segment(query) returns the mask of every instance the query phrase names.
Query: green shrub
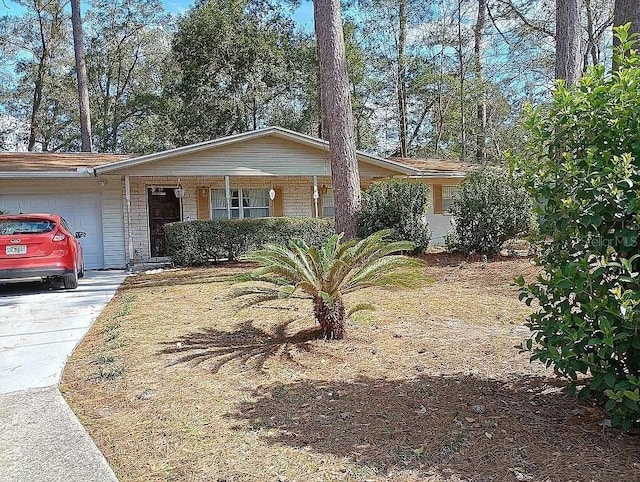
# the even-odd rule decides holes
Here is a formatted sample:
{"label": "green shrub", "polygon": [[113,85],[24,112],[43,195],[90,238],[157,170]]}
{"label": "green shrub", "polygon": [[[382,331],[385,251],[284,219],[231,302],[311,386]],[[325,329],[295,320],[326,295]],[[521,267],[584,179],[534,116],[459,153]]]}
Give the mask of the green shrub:
{"label": "green shrub", "polygon": [[416,246],[414,252],[421,253],[429,246],[430,236],[426,215],[430,199],[430,188],[425,184],[404,180],[392,179],[373,183],[363,194],[363,207],[360,215],[359,236],[363,238],[384,229],[391,230],[390,239],[399,241],[404,240],[413,242]]}
{"label": "green shrub", "polygon": [[528,235],[535,226],[531,199],[520,180],[504,169],[496,167],[484,167],[469,174],[462,183],[452,204],[451,211],[454,223],[454,233],[447,237],[449,249],[454,249],[466,254],[477,253],[493,255],[499,252],[503,242],[520,235]]}
{"label": "green shrub", "polygon": [[447,252],[455,252],[457,248],[456,249],[457,243],[457,235],[455,231],[456,230],[450,230],[445,236],[445,246],[447,250]]}
{"label": "green shrub", "polygon": [[235,260],[250,251],[262,247],[265,243],[286,244],[292,239],[299,238],[311,245],[322,245],[334,232],[333,221],[310,218],[257,218],[255,219],[231,220],[226,219],[216,220],[178,222],[164,225],[168,254],[174,264],[180,266],[206,265],[221,259]]}
{"label": "green shrub", "polygon": [[[581,394],[595,396],[612,414],[613,423],[627,429],[640,423],[640,258],[638,254],[638,236],[640,229],[640,83],[640,57],[632,50],[625,28],[617,30],[622,46],[613,54],[620,69],[607,76],[603,66],[593,67],[573,89],[559,84],[554,94],[552,105],[546,110],[527,109],[527,125],[531,135],[531,154],[519,163],[528,174],[528,185],[541,207],[541,233],[549,239],[538,260],[543,269],[537,281],[527,285],[520,277],[521,297],[529,304],[536,300],[540,308],[527,319],[533,336],[522,347],[533,351],[532,357],[553,366],[557,374],[570,379],[572,391],[582,384]],[[590,377],[585,380],[577,378],[581,374]]]}

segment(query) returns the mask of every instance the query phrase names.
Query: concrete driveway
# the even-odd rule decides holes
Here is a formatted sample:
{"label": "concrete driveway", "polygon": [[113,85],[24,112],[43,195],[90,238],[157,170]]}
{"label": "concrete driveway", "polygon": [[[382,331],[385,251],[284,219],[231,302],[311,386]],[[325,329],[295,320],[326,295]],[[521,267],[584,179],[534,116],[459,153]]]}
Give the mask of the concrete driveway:
{"label": "concrete driveway", "polygon": [[0,284],[0,393],[8,393],[27,389],[52,386],[59,383],[62,371],[68,357],[124,279],[123,271],[88,271],[76,290],[63,290],[59,284],[45,284],[41,282]]}
{"label": "concrete driveway", "polygon": [[76,290],[64,290],[57,284],[48,285],[41,283],[0,284],[0,427],[0,481],[115,481],[115,477],[103,457],[63,399],[57,388],[66,360],[113,295],[125,276],[123,271],[89,271]]}

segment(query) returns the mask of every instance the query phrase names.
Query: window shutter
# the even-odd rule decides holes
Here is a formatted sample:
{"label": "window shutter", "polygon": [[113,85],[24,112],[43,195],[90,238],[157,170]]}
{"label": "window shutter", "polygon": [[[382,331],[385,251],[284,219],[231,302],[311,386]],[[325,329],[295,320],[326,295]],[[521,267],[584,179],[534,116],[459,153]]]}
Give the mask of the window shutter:
{"label": "window shutter", "polygon": [[284,210],[283,187],[274,187],[275,194],[275,198],[272,202],[272,209],[271,213],[273,217],[284,217]]}
{"label": "window shutter", "polygon": [[211,218],[210,199],[210,192],[209,188],[201,188],[203,187],[197,189],[197,216],[198,220],[207,220]]}
{"label": "window shutter", "polygon": [[432,185],[433,193],[433,206],[434,214],[443,214],[443,202],[442,189],[442,185]]}

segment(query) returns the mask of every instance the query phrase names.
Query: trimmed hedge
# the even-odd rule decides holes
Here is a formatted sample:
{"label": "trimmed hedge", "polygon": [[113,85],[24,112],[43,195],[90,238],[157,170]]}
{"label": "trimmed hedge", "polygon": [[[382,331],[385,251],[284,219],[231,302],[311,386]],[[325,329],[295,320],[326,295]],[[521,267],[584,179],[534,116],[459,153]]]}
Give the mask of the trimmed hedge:
{"label": "trimmed hedge", "polygon": [[249,251],[260,248],[266,243],[287,245],[290,239],[300,238],[310,245],[320,245],[325,243],[334,232],[334,221],[312,218],[257,218],[255,219],[227,219],[168,223],[164,226],[168,254],[174,264],[180,266],[188,266],[205,265],[223,259],[235,260]]}

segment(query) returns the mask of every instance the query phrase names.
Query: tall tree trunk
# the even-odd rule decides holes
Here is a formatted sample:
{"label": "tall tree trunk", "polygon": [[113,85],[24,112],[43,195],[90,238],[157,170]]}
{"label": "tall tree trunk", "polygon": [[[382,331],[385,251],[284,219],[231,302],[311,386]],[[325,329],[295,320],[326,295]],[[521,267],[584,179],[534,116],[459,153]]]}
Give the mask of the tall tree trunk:
{"label": "tall tree trunk", "polygon": [[397,50],[398,59],[397,68],[397,88],[398,110],[399,149],[400,157],[408,157],[407,119],[407,115],[406,106],[407,102],[406,85],[406,54],[405,56],[406,43],[407,23],[406,0],[399,0],[399,32]]}
{"label": "tall tree trunk", "polygon": [[38,128],[38,114],[41,106],[44,80],[44,75],[46,68],[45,63],[48,56],[48,50],[43,48],[41,57],[40,55],[37,75],[35,81],[31,110],[29,135],[27,147],[27,151],[33,151],[35,148],[36,140],[39,129]]}
{"label": "tall tree trunk", "polygon": [[81,152],[92,152],[91,125],[87,75],[83,42],[83,32],[80,5],[80,0],[71,0],[72,21],[74,48],[78,89],[79,106],[81,130]]}
{"label": "tall tree trunk", "polygon": [[[38,115],[42,99],[44,84],[44,78],[47,72],[50,53],[49,52],[49,43],[45,34],[45,20],[42,14],[41,6],[36,3],[35,8],[38,20],[39,32],[40,40],[42,49],[38,59],[38,65],[36,78],[34,84],[34,89],[31,108],[29,136],[27,146],[27,151],[33,151],[35,147],[37,135],[39,130],[38,125]],[[51,23],[52,37],[55,24],[55,18]]]}
{"label": "tall tree trunk", "polygon": [[458,36],[458,42],[457,49],[459,68],[459,76],[460,80],[459,85],[459,97],[460,119],[460,140],[461,144],[460,151],[460,157],[464,162],[466,155],[466,123],[464,107],[464,77],[465,73],[462,47],[462,15],[461,11],[462,5],[462,0],[458,0],[457,20],[458,20],[457,30]]}
{"label": "tall tree trunk", "polygon": [[477,124],[476,147],[476,160],[480,163],[484,163],[486,159],[486,152],[485,148],[486,136],[486,96],[483,83],[482,60],[482,47],[486,16],[486,11],[487,7],[486,0],[478,0],[478,13],[477,20],[474,31],[475,40],[474,47],[474,66],[476,82],[479,90],[479,95],[477,107]]}
{"label": "tall tree trunk", "polygon": [[[614,15],[613,26],[620,26],[630,22],[631,24],[629,31],[629,34],[640,33],[640,0],[615,0],[614,9]],[[619,43],[618,39],[614,37],[614,46],[618,45]],[[612,67],[614,71],[617,67],[615,62],[612,62]]]}
{"label": "tall tree trunk", "polygon": [[332,178],[335,202],[336,233],[344,232],[346,239],[354,238],[357,232],[358,218],[361,202],[361,194],[352,116],[349,85],[346,66],[344,39],[339,0],[314,0],[314,16],[317,41],[322,110],[325,114],[323,118],[329,120],[326,130],[329,138]]}
{"label": "tall tree trunk", "polygon": [[556,0],[556,52],[555,75],[556,79],[564,79],[567,85],[573,85],[577,83],[581,74],[581,29],[580,14],[578,6],[578,0]]}
{"label": "tall tree trunk", "polygon": [[592,65],[596,65],[598,63],[597,42],[595,36],[593,17],[593,10],[591,4],[591,0],[584,0],[587,23],[586,30],[587,28],[587,45],[585,49],[583,63],[583,71],[586,71],[589,64],[589,56],[591,56]]}
{"label": "tall tree trunk", "polygon": [[614,26],[619,26],[631,22],[631,27],[629,33],[640,33],[640,2],[637,0],[615,0],[614,13]]}
{"label": "tall tree trunk", "polygon": [[316,41],[316,56],[318,60],[317,64],[318,66],[316,71],[317,77],[317,94],[318,119],[318,137],[328,142],[329,138],[327,130],[328,128],[328,123],[326,119],[326,110],[323,108],[322,93],[323,88],[322,87],[321,76],[319,64],[319,59],[318,46]]}

